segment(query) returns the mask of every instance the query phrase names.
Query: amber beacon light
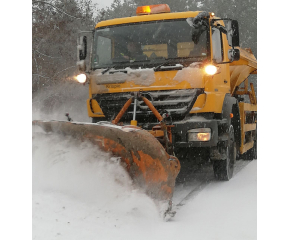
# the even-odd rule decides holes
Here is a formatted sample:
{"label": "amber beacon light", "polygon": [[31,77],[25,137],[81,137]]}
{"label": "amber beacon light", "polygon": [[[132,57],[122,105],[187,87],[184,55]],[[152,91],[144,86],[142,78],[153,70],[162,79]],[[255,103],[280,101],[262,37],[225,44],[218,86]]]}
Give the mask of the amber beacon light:
{"label": "amber beacon light", "polygon": [[166,4],[159,4],[155,5],[141,6],[137,7],[136,11],[136,15],[145,15],[161,13],[170,13],[170,9],[168,5]]}

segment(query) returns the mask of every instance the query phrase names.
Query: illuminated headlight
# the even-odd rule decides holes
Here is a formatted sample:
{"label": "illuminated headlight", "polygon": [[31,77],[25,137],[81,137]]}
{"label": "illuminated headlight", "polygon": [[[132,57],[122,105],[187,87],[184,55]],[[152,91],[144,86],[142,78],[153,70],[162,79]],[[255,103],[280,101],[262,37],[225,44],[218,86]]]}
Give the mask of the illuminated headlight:
{"label": "illuminated headlight", "polygon": [[76,76],[76,80],[80,83],[85,83],[86,81],[86,75],[84,74],[80,74]]}
{"label": "illuminated headlight", "polygon": [[196,129],[192,129],[187,132],[188,136],[188,141],[209,141],[211,138],[211,129],[209,128],[198,128]]}
{"label": "illuminated headlight", "polygon": [[212,65],[207,65],[205,68],[205,72],[209,75],[213,75],[217,73],[218,68],[216,66]]}

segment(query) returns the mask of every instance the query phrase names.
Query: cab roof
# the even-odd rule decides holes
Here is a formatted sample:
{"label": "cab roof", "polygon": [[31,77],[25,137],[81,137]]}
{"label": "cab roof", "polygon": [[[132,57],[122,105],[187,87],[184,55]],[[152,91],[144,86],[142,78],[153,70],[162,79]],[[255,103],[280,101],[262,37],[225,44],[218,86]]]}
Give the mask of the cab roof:
{"label": "cab roof", "polygon": [[133,23],[162,20],[179,19],[197,16],[200,11],[189,11],[187,12],[181,12],[167,13],[151,14],[147,15],[135,16],[123,18],[117,18],[99,22],[96,24],[95,28],[105,27],[108,26],[124,24]]}

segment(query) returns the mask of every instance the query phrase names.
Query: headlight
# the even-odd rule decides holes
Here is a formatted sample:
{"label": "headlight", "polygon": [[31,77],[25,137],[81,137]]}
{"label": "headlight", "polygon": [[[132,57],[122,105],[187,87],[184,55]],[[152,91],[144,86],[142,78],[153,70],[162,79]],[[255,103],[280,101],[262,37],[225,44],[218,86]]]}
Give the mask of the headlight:
{"label": "headlight", "polygon": [[217,73],[218,68],[216,66],[212,65],[207,65],[205,68],[205,72],[209,75],[213,75]]}
{"label": "headlight", "polygon": [[198,128],[196,129],[192,129],[187,132],[188,136],[188,141],[209,141],[211,138],[211,129],[209,128]]}
{"label": "headlight", "polygon": [[85,83],[86,81],[86,74],[80,74],[76,76],[76,78],[79,83]]}

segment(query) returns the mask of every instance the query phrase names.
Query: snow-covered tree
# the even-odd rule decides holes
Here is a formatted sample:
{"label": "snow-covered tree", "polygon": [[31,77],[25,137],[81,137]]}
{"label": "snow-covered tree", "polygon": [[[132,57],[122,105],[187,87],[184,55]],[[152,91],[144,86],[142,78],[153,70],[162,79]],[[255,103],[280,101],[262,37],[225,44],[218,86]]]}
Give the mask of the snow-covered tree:
{"label": "snow-covered tree", "polygon": [[37,91],[37,90],[68,78],[72,77],[76,69],[76,41],[78,31],[85,30],[92,30],[95,24],[93,15],[95,7],[90,0],[82,0],[78,1],[74,0],[56,0],[44,1],[32,0],[32,69],[33,83],[33,92]]}

